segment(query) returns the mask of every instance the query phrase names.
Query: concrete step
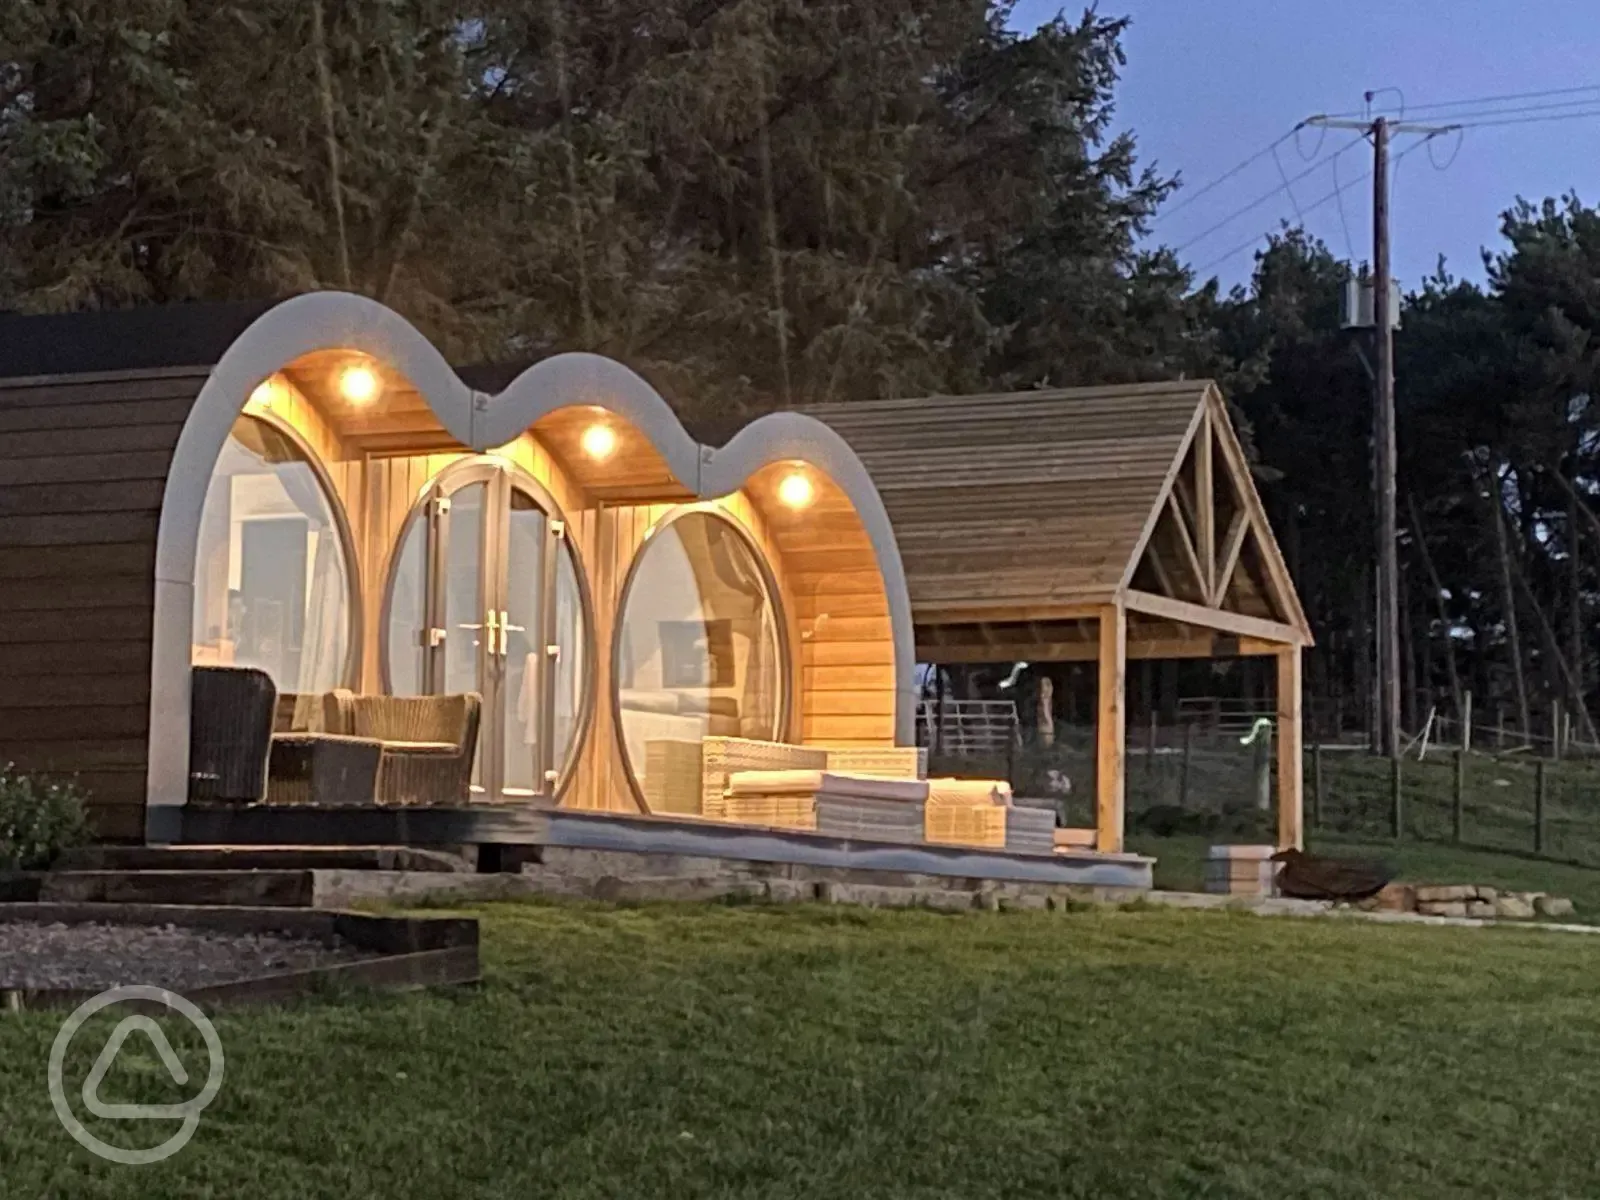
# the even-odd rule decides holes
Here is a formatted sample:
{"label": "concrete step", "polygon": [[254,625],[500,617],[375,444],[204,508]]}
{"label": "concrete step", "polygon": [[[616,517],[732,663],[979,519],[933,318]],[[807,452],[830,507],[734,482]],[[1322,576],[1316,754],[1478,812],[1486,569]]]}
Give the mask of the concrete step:
{"label": "concrete step", "polygon": [[408,871],[440,873],[467,872],[472,869],[464,858],[439,851],[395,846],[92,846],[66,851],[56,863],[57,871],[237,871],[310,869]]}
{"label": "concrete step", "polygon": [[38,899],[43,902],[188,905],[193,906],[311,907],[315,904],[316,876],[312,870],[127,870],[81,871],[51,871],[42,877]]}

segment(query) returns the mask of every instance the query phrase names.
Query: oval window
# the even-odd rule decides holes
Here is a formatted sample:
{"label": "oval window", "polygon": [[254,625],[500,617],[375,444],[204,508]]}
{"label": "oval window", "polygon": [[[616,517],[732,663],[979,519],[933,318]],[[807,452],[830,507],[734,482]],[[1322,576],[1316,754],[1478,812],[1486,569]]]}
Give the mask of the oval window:
{"label": "oval window", "polygon": [[197,546],[192,633],[192,662],[196,665],[233,665],[263,668],[282,693],[323,692],[349,683],[353,662],[355,601],[347,533],[329,482],[300,441],[268,420],[241,415],[221,451],[207,488]]}
{"label": "oval window", "polygon": [[[713,512],[695,508],[657,528],[637,553],[622,601],[616,641],[615,697],[625,760],[642,798],[652,812],[699,812],[698,783],[699,741],[708,735],[779,740],[786,720],[789,671],[781,616],[769,572],[751,541],[729,520]],[[693,762],[695,770],[679,770],[678,762]]]}

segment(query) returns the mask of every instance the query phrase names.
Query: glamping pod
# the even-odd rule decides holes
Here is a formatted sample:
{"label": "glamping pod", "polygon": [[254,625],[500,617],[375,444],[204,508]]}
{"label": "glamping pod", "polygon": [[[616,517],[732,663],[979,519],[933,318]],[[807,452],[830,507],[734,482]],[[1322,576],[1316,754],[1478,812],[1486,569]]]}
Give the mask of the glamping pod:
{"label": "glamping pod", "polygon": [[[1127,662],[1136,659],[1263,656],[1277,660],[1278,843],[1300,844],[1300,670],[1310,631],[1219,391],[1206,381],[999,395],[862,401],[758,418],[717,449],[698,444],[646,380],[594,354],[559,354],[514,375],[455,369],[404,318],[362,296],[318,292],[268,306],[204,306],[0,321],[0,762],[79,778],[102,837],[153,842],[535,844],[672,852],[1097,885],[1149,886],[1150,861],[1123,853]],[[929,780],[916,726],[917,665],[1075,661],[1097,664],[1092,829],[1060,830],[1050,809],[1012,804],[1003,782]],[[926,744],[941,747],[944,705],[922,715]]]}
{"label": "glamping pod", "polygon": [[[759,418],[721,448],[699,446],[647,382],[616,362],[580,353],[546,359],[490,395],[473,372],[457,373],[405,319],[365,297],[318,292],[265,308],[203,307],[0,321],[0,761],[79,778],[105,838],[223,839],[410,840],[397,826],[350,823],[352,817],[456,812],[417,840],[514,840],[520,812],[576,809],[625,814],[703,816],[706,744],[880,750],[910,743],[914,701],[911,616],[894,536],[870,479],[841,438],[814,418],[791,413]],[[252,765],[240,781],[210,761],[220,745],[271,737],[272,781]],[[240,826],[244,814],[289,810],[293,824]]]}

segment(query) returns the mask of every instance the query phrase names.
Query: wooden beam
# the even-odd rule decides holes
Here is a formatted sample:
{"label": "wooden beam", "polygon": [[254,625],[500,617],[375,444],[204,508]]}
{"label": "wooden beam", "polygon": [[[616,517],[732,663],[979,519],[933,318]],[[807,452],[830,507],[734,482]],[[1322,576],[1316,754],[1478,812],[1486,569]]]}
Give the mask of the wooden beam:
{"label": "wooden beam", "polygon": [[1242,508],[1234,514],[1224,540],[1222,552],[1209,594],[1209,602],[1212,607],[1219,607],[1226,598],[1227,590],[1238,564],[1249,529],[1249,523],[1245,512]]}
{"label": "wooden beam", "polygon": [[1203,406],[1205,413],[1194,447],[1195,465],[1195,499],[1197,552],[1207,574],[1203,582],[1204,594],[1209,597],[1213,594],[1217,585],[1217,568],[1215,530],[1215,499],[1212,454],[1213,441],[1212,422],[1209,406]]}
{"label": "wooden beam", "polygon": [[1277,706],[1278,844],[1279,849],[1303,848],[1303,778],[1302,653],[1299,645],[1280,649],[1277,656]]}
{"label": "wooden beam", "polygon": [[1096,734],[1096,814],[1097,848],[1104,853],[1120,853],[1123,848],[1125,813],[1125,728],[1126,638],[1127,630],[1126,609],[1117,605],[1104,607],[1100,615],[1098,657],[1098,696]]}
{"label": "wooden beam", "polygon": [[1234,483],[1236,496],[1247,512],[1258,533],[1264,566],[1290,623],[1301,632],[1300,645],[1311,645],[1310,627],[1286,564],[1272,531],[1263,505],[1251,479],[1248,462],[1231,424],[1227,419],[1220,394],[1213,389],[1208,395],[1207,404],[1216,411],[1213,416],[1217,448],[1222,454],[1225,466]]}
{"label": "wooden beam", "polygon": [[[1094,662],[1099,656],[1098,642],[1053,640],[1037,642],[1004,641],[983,645],[967,643],[920,643],[916,648],[916,659],[920,664],[967,665],[1022,661],[1039,662]],[[1274,656],[1282,649],[1281,643],[1245,638],[1207,636],[1147,638],[1130,636],[1126,643],[1126,657],[1128,661],[1198,659]]]}
{"label": "wooden beam", "polygon": [[1177,622],[1283,645],[1306,645],[1309,640],[1308,635],[1291,625],[1133,590],[1124,594],[1124,603],[1128,610]]}
{"label": "wooden beam", "polygon": [[976,625],[988,622],[1003,623],[1019,623],[1035,621],[1079,620],[1096,619],[1104,606],[1113,601],[1114,593],[1108,586],[1103,594],[1085,600],[1049,601],[1033,604],[964,605],[944,607],[934,604],[913,604],[915,623],[921,626]]}
{"label": "wooden beam", "polygon": [[1200,596],[1205,597],[1210,594],[1210,586],[1205,567],[1197,552],[1181,512],[1181,507],[1175,492],[1169,495],[1169,504],[1174,520],[1176,536],[1184,563],[1195,582]]}
{"label": "wooden beam", "polygon": [[1131,586],[1133,576],[1143,558],[1161,516],[1166,508],[1167,500],[1180,477],[1184,462],[1205,417],[1207,403],[1203,400],[1196,407],[1164,478],[1162,488],[1145,520],[1119,583],[1119,589]]}

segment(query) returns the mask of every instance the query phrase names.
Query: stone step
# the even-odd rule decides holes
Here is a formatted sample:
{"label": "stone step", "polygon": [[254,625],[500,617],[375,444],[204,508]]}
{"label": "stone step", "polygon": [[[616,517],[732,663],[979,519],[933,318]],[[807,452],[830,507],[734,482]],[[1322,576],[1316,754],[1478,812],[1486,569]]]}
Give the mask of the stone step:
{"label": "stone step", "polygon": [[58,871],[148,871],[306,870],[311,869],[409,871],[441,873],[471,871],[465,859],[445,852],[396,846],[92,846],[65,851],[55,865]]}
{"label": "stone step", "polygon": [[38,899],[43,902],[191,905],[311,908],[315,903],[316,877],[312,870],[111,870],[107,871],[52,871],[42,877]]}

